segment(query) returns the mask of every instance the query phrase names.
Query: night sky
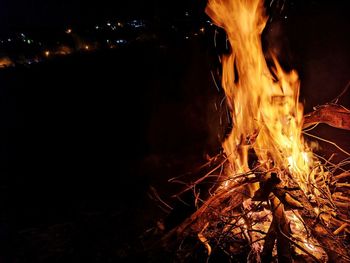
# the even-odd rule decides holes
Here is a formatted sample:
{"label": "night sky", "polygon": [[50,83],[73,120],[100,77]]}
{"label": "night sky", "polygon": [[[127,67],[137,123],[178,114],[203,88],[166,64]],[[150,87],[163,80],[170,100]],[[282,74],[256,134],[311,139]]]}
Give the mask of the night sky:
{"label": "night sky", "polygon": [[93,19],[104,18],[113,15],[129,14],[133,13],[137,15],[142,12],[148,13],[152,8],[152,1],[150,1],[147,8],[145,1],[136,0],[126,1],[100,0],[90,4],[88,1],[76,0],[5,0],[0,2],[0,13],[1,25],[6,27],[10,26],[22,26],[26,25],[31,26],[43,26],[41,25],[52,26],[70,23],[83,23]]}
{"label": "night sky", "polygon": [[[171,17],[183,15],[185,10],[190,10],[193,16],[203,13],[207,0],[181,0],[173,1],[151,0],[101,0],[95,1],[73,0],[0,0],[0,31],[9,31],[20,28],[43,27],[61,27],[67,25],[84,25],[97,22],[101,20],[117,18],[163,18],[167,19]],[[286,0],[287,5],[297,4],[303,8],[309,8],[313,6],[331,6],[341,10],[345,11],[349,5],[345,1],[339,0],[335,1],[315,0],[306,1],[300,0]]]}
{"label": "night sky", "polygon": [[155,16],[168,16],[176,15],[188,8],[195,6],[200,2],[205,2],[200,0],[192,1],[187,1],[183,0],[170,2],[170,1],[151,0],[147,1],[141,0],[129,0],[125,1],[117,0],[99,0],[95,2],[79,0],[0,0],[0,30],[6,30],[18,27],[43,27],[62,26],[62,24],[71,24],[78,25],[92,23],[102,19],[121,17],[137,17],[152,18]]}

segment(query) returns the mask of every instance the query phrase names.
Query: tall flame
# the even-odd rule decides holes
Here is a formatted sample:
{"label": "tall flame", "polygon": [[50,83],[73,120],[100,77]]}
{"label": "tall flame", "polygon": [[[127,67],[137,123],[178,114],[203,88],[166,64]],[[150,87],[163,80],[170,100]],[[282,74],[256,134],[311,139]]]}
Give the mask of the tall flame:
{"label": "tall flame", "polygon": [[249,171],[248,160],[248,149],[253,148],[261,164],[265,163],[268,169],[276,167],[290,171],[303,189],[307,190],[308,175],[310,171],[312,156],[304,142],[301,134],[303,118],[303,106],[298,102],[299,92],[299,79],[296,71],[284,72],[274,55],[274,63],[273,72],[277,79],[272,74],[267,65],[262,48],[261,35],[267,21],[262,0],[209,0],[206,11],[216,24],[225,29],[232,48],[231,54],[225,55],[222,59],[223,70],[222,75],[222,86],[226,94],[227,103],[230,107],[234,123],[233,129],[223,144],[224,149],[230,160],[235,173],[243,173]]}

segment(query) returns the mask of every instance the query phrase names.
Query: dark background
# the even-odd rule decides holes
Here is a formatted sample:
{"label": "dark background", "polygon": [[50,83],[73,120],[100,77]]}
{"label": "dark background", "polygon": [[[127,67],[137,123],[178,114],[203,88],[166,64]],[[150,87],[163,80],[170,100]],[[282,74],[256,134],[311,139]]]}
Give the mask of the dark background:
{"label": "dark background", "polygon": [[[215,68],[218,50],[213,47],[213,32],[209,30],[205,36],[186,40],[181,33],[175,36],[161,34],[157,41],[135,43],[117,50],[79,54],[47,61],[31,67],[17,67],[0,71],[0,187],[0,253],[2,262],[117,262],[135,259],[152,261],[143,250],[142,235],[165,215],[147,195],[150,185],[156,186],[163,198],[179,208],[179,214],[171,219],[168,227],[174,226],[187,211],[169,197],[177,188],[167,183],[167,179],[192,170],[205,162],[205,154],[213,155],[219,151],[223,128],[219,126],[220,111],[215,110],[214,103],[221,100],[223,93],[216,91],[209,71]],[[267,45],[281,50],[281,58],[285,64],[298,70],[301,80],[301,100],[305,103],[306,111],[311,111],[313,106],[329,102],[340,93],[350,79],[350,32],[348,4],[341,1],[300,1],[288,1],[284,10],[276,13],[263,38]],[[203,2],[179,1],[169,4],[164,1],[99,1],[92,3],[81,1],[8,1],[0,1],[0,32],[6,32],[19,28],[64,27],[68,24],[80,26],[89,25],[109,17],[142,17],[161,24],[180,20],[185,10],[191,10],[191,20],[186,22],[196,24],[203,16]],[[322,126],[315,132],[329,139],[334,139],[346,149],[350,149],[348,132]],[[324,156],[336,150],[324,143],[323,152]],[[349,92],[339,101],[349,107]]]}
{"label": "dark background", "polygon": [[63,25],[76,25],[74,26],[88,25],[102,20],[114,18],[144,18],[151,19],[155,17],[167,19],[182,16],[185,10],[191,10],[192,15],[200,14],[205,5],[205,1],[197,0],[185,1],[187,0],[180,0],[172,3],[168,1],[154,0],[147,1],[139,0],[122,1],[118,0],[107,0],[91,1],[75,0],[71,1],[67,0],[4,0],[0,2],[0,18],[1,30],[5,30],[14,28],[31,27],[60,27]]}

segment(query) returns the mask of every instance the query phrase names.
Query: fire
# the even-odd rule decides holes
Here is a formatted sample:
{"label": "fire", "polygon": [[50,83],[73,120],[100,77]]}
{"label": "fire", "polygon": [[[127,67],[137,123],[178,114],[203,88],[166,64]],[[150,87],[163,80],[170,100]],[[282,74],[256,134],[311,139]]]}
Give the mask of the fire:
{"label": "fire", "polygon": [[[350,184],[344,181],[350,177],[350,172],[342,169],[342,174],[333,177],[334,172],[341,166],[325,161],[334,168],[330,169],[317,158],[303,138],[302,133],[304,119],[303,114],[303,106],[299,101],[300,82],[296,71],[285,72],[278,61],[277,54],[268,54],[272,59],[271,64],[266,61],[262,47],[261,36],[267,22],[262,0],[208,0],[206,11],[215,23],[226,31],[228,40],[232,49],[231,53],[222,57],[222,85],[233,122],[233,127],[223,143],[225,154],[220,154],[218,158],[224,158],[226,164],[213,162],[215,169],[222,168],[219,177],[218,186],[215,191],[197,210],[168,236],[171,241],[172,233],[187,236],[193,231],[197,233],[197,237],[206,249],[208,257],[216,246],[229,255],[246,257],[247,262],[272,262],[277,255],[278,262],[292,262],[293,255],[306,257],[305,261],[328,262],[350,262],[350,257],[347,245],[340,242],[340,233],[348,231],[348,202],[350,198],[348,189],[343,192],[341,188],[349,188]],[[210,173],[188,185],[180,194],[190,189],[196,190],[195,186],[204,180]],[[249,252],[242,250],[243,244],[249,245]],[[317,122],[314,116],[310,115],[309,123]],[[336,113],[346,113],[343,108]],[[347,126],[336,124],[340,127]]]}
{"label": "fire", "polygon": [[[248,164],[248,150],[253,149],[261,164],[265,164],[267,170],[274,168],[289,170],[302,189],[307,192],[308,177],[312,163],[312,153],[302,139],[303,105],[298,101],[300,84],[297,71],[285,72],[277,61],[276,55],[272,53],[274,65],[272,74],[267,64],[263,51],[261,41],[261,35],[267,21],[267,17],[264,12],[263,1],[259,0],[209,0],[206,11],[217,25],[225,29],[232,48],[231,54],[224,56],[222,60],[222,85],[226,95],[227,103],[231,109],[231,114],[234,121],[234,127],[223,145],[232,165],[233,174],[247,172],[251,169]],[[237,70],[235,75],[235,66]]]}

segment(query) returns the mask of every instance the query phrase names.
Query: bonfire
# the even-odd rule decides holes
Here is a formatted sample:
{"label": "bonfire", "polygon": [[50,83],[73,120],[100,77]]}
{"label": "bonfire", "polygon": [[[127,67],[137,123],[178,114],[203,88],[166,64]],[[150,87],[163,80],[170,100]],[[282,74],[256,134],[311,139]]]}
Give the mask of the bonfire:
{"label": "bonfire", "polygon": [[[222,57],[221,85],[224,90],[232,127],[222,145],[223,153],[211,159],[206,166],[209,171],[202,177],[187,185],[176,197],[180,197],[184,192],[193,190],[205,181],[213,182],[207,199],[202,199],[195,195],[194,200],[198,208],[194,213],[181,224],[166,234],[161,240],[165,248],[176,247],[177,251],[178,261],[185,261],[192,256],[195,250],[201,249],[208,259],[218,251],[234,262],[350,262],[350,254],[348,244],[348,229],[350,222],[348,207],[350,196],[349,171],[342,167],[349,163],[349,158],[338,164],[334,164],[329,160],[323,160],[313,152],[314,143],[305,140],[303,135],[320,122],[326,123],[337,128],[350,130],[350,111],[337,103],[320,106],[313,112],[304,116],[303,106],[299,101],[299,80],[297,72],[293,70],[286,72],[281,67],[275,54],[270,53],[272,66],[268,65],[261,45],[261,35],[267,22],[267,18],[262,0],[208,0],[206,12],[216,25],[224,29],[232,51]],[[171,181],[180,181],[178,177]],[[340,149],[349,156],[347,151]]]}

